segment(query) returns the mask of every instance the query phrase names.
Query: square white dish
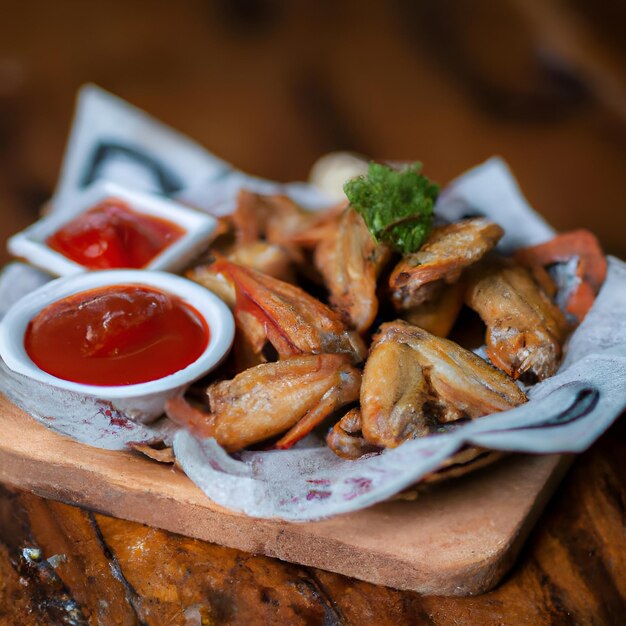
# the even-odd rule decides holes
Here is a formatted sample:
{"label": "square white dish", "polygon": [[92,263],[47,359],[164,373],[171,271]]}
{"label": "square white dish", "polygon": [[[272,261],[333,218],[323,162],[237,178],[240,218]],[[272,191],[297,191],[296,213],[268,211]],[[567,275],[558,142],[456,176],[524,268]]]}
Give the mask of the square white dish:
{"label": "square white dish", "polygon": [[123,200],[134,212],[167,220],[183,228],[185,232],[182,237],[166,247],[141,269],[169,271],[175,272],[180,270],[201,252],[212,236],[218,221],[213,217],[175,202],[167,198],[144,192],[128,189],[116,183],[108,181],[97,181],[82,192],[75,195],[70,206],[40,219],[31,226],[10,238],[8,242],[8,250],[14,255],[51,274],[58,276],[68,276],[91,270],[86,267],[69,259],[46,244],[46,239],[76,217],[92,208],[104,200],[113,198]]}

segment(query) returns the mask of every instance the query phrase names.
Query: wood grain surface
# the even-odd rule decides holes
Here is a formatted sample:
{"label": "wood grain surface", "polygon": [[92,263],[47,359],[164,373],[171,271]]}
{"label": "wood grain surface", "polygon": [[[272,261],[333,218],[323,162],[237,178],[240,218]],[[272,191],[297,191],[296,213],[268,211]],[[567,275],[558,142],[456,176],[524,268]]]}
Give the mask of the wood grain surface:
{"label": "wood grain surface", "polygon": [[[328,150],[353,149],[377,158],[420,159],[430,176],[442,183],[496,152],[507,159],[531,202],[559,229],[591,228],[609,252],[626,257],[624,175],[626,168],[626,50],[623,34],[626,12],[620,0],[550,0],[536,1],[445,0],[295,3],[264,0],[87,3],[74,0],[33,2],[2,4],[0,29],[0,240],[31,222],[54,187],[69,126],[75,91],[82,82],[94,81],[194,137],[214,152],[252,173],[283,180],[305,177],[313,160]],[[623,624],[626,593],[626,433],[623,419],[589,451],[579,457],[508,577],[496,590],[475,598],[444,598],[397,591],[183,537],[6,489],[0,497],[0,624],[393,624]]]}

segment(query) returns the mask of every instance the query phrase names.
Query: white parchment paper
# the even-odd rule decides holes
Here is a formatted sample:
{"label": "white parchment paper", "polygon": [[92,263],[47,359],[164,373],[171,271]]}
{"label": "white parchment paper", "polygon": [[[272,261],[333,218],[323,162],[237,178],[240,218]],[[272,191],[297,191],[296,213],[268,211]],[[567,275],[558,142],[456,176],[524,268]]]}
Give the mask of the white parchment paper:
{"label": "white parchment paper", "polygon": [[[80,397],[19,377],[0,363],[0,390],[45,426],[99,448],[122,449],[131,442],[173,438],[175,455],[187,474],[214,502],[252,516],[307,521],[356,510],[384,500],[418,481],[466,444],[501,450],[537,453],[580,452],[593,443],[626,408],[626,264],[610,257],[607,279],[589,315],[570,339],[566,356],[557,375],[531,388],[527,405],[467,423],[453,431],[403,443],[400,447],[353,461],[341,460],[313,435],[286,451],[245,452],[231,457],[212,439],[198,440],[185,431],[177,430],[165,420],[149,427],[137,424],[91,399]],[[91,85],[82,91],[60,182],[53,202],[54,210],[63,211],[64,199],[99,177],[182,199],[215,215],[231,212],[237,192],[244,187],[267,193],[286,193],[310,209],[326,207],[333,201],[304,183],[276,184],[240,172],[137,109]],[[442,191],[436,211],[448,220],[481,213],[500,223],[507,231],[499,246],[503,252],[549,240],[554,231],[527,203],[504,161],[495,157],[463,175]],[[48,279],[44,274],[17,262],[0,274],[0,316],[15,301]]]}

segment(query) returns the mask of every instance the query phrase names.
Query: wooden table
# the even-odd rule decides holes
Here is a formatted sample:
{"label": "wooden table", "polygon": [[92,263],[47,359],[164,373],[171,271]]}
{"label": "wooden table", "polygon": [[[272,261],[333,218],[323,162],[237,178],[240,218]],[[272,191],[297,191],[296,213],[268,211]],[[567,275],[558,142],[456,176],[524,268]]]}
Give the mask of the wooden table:
{"label": "wooden table", "polygon": [[[607,251],[625,257],[626,79],[621,27],[625,12],[618,0],[562,2],[555,0],[490,2],[486,1],[297,3],[222,0],[213,2],[149,3],[30,2],[4,7],[0,33],[0,240],[31,222],[55,185],[77,86],[93,80],[170,123],[245,170],[281,181],[305,177],[315,157],[334,149],[358,150],[375,158],[421,159],[428,175],[442,183],[496,152],[506,157],[531,202],[560,230],[584,226],[596,231]],[[623,420],[577,460],[510,574],[496,590],[476,598],[437,598],[396,591],[182,537],[5,489],[0,492],[0,624],[216,624],[220,623],[371,624],[612,624],[623,623],[626,592],[626,440]]]}

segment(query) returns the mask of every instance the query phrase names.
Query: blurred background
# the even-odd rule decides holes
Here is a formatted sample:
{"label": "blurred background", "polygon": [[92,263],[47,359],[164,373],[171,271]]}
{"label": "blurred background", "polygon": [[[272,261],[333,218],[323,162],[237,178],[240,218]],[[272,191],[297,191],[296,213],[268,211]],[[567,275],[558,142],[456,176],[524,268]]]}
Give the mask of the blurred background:
{"label": "blurred background", "polygon": [[305,179],[314,160],[330,150],[354,150],[376,159],[422,160],[426,174],[442,184],[495,153],[506,158],[532,205],[561,231],[585,226],[596,233],[607,251],[626,258],[626,3],[619,0],[317,0],[311,2],[282,0],[146,0],[95,2],[76,0],[15,2],[0,0],[0,264],[9,259],[3,246],[7,236],[31,223],[55,187],[78,87],[88,81],[104,87],[192,137],[213,152],[247,172],[282,181]]}

